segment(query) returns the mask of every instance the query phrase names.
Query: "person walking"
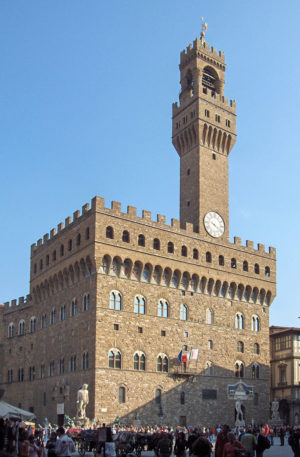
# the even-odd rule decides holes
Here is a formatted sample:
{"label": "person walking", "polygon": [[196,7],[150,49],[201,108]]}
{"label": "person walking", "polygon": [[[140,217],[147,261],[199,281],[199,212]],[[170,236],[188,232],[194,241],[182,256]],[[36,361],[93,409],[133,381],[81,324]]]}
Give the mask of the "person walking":
{"label": "person walking", "polygon": [[251,428],[247,428],[249,429],[246,429],[246,433],[243,434],[240,441],[248,453],[249,455],[249,457],[254,457],[254,454],[257,443],[256,437],[255,437]]}
{"label": "person walking", "polygon": [[224,445],[222,456],[223,457],[235,457],[237,456],[239,451],[242,452],[246,450],[244,446],[236,439],[234,432],[229,431],[227,435],[228,441]]}
{"label": "person walking", "polygon": [[300,443],[299,445],[300,439],[300,426],[297,426],[295,430],[291,430],[291,431],[290,435],[288,439],[288,443],[291,447],[294,453],[294,457],[300,457]]}
{"label": "person walking", "polygon": [[57,434],[59,438],[57,444],[56,448],[56,452],[58,457],[71,457],[72,453],[74,453],[76,449],[73,441],[70,437],[65,434],[65,430],[62,426],[57,429]]}
{"label": "person walking", "polygon": [[269,439],[265,436],[263,431],[260,431],[257,436],[256,456],[257,457],[263,457],[263,452],[267,449],[269,449],[271,445]]}
{"label": "person walking", "polygon": [[48,452],[47,456],[50,457],[57,457],[56,451],[57,441],[57,435],[55,431],[52,431],[50,435],[50,437],[47,441],[46,446],[46,450],[47,448]]}
{"label": "person walking", "polygon": [[221,430],[217,435],[215,446],[215,457],[222,457],[223,453],[223,449],[226,442],[227,444],[228,440],[228,433],[230,430],[229,426],[226,424],[224,424]]}

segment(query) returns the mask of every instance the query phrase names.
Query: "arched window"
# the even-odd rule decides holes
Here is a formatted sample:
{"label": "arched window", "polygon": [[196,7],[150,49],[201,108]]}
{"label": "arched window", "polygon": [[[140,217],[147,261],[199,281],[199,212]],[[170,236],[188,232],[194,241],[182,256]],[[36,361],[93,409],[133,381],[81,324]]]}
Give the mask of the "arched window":
{"label": "arched window", "polygon": [[181,304],[180,307],[180,319],[183,320],[187,320],[187,306],[183,304]]}
{"label": "arched window", "polygon": [[258,343],[254,343],[253,350],[254,354],[260,354],[260,347]]}
{"label": "arched window", "polygon": [[219,255],[219,264],[220,266],[224,266],[224,256],[223,255]]}
{"label": "arched window", "polygon": [[161,399],[162,393],[161,389],[156,389],[155,394],[155,400],[156,404],[161,404]]}
{"label": "arched window", "polygon": [[235,316],[235,328],[238,329],[244,329],[244,318],[243,314],[239,312]]}
{"label": "arched window", "polygon": [[185,257],[187,257],[187,247],[186,246],[182,246],[181,249],[181,255]]}
{"label": "arched window", "polygon": [[72,239],[69,239],[68,244],[68,250],[71,251],[72,249]]}
{"label": "arched window", "polygon": [[244,377],[244,363],[240,361],[237,361],[235,364],[234,373],[235,371],[235,377],[242,378]]}
{"label": "arched window", "polygon": [[76,245],[79,246],[80,246],[81,242],[81,235],[82,234],[78,233],[76,239]]}
{"label": "arched window", "polygon": [[18,330],[18,334],[21,335],[25,335],[25,322],[26,321],[22,320],[19,323]]}
{"label": "arched window", "polygon": [[271,267],[267,266],[265,268],[265,275],[266,277],[270,277],[270,268]]}
{"label": "arched window", "polygon": [[60,247],[60,255],[63,256],[64,256],[64,247],[63,243]]}
{"label": "arched window", "polygon": [[160,250],[160,240],[157,238],[156,237],[153,241],[153,249],[158,250]]}
{"label": "arched window", "polygon": [[60,312],[60,320],[63,321],[66,319],[66,307],[64,304],[62,307],[61,305]]}
{"label": "arched window", "polygon": [[120,292],[116,291],[112,291],[110,294],[110,309],[119,310],[121,310],[122,300],[122,298]]}
{"label": "arched window", "polygon": [[164,354],[160,354],[157,358],[157,371],[160,372],[168,372],[168,357]]}
{"label": "arched window", "polygon": [[145,370],[145,355],[144,353],[136,352],[134,355],[134,370],[146,371]]}
{"label": "arched window", "polygon": [[231,260],[231,268],[235,268],[233,269],[237,268],[237,265],[236,260],[237,259],[233,258]]}
{"label": "arched window", "polygon": [[130,235],[128,231],[126,230],[124,230],[122,236],[122,241],[128,243],[130,242]]}
{"label": "arched window", "polygon": [[256,331],[256,332],[260,331],[260,321],[258,316],[254,315],[253,317],[252,315],[251,324],[251,329],[252,331]]}
{"label": "arched window", "polygon": [[195,247],[193,250],[193,259],[197,259],[195,260],[199,259],[199,253],[197,249]]}
{"label": "arched window", "polygon": [[213,376],[213,363],[211,361],[207,361],[205,365],[205,375],[208,376]]}
{"label": "arched window", "polygon": [[120,388],[119,386],[119,403],[125,403],[126,401],[126,391],[125,387],[121,386]]}
{"label": "arched window", "polygon": [[174,244],[172,242],[168,242],[168,246],[167,249],[168,253],[174,253]]}
{"label": "arched window", "polygon": [[90,309],[90,297],[89,293],[86,293],[83,298],[83,311],[86,311]]}
{"label": "arched window", "polygon": [[71,304],[71,316],[73,316],[77,315],[78,310],[77,307],[77,299],[75,298],[73,298]]}
{"label": "arched window", "polygon": [[254,271],[257,275],[258,274],[260,273],[260,269],[258,264],[256,263],[254,266]]}
{"label": "arched window", "polygon": [[208,349],[211,349],[209,350],[213,349],[213,341],[212,340],[208,340]]}
{"label": "arched window", "polygon": [[141,314],[145,314],[145,298],[142,296],[137,295],[135,298],[134,303],[134,312],[137,313]]}
{"label": "arched window", "polygon": [[56,251],[55,249],[52,253],[52,260],[55,261],[56,261]]}
{"label": "arched window", "polygon": [[144,247],[145,247],[145,236],[143,234],[139,234],[138,239],[138,245]]}
{"label": "arched window", "polygon": [[248,262],[247,261],[243,261],[243,271],[248,271]]}
{"label": "arched window", "polygon": [[109,353],[109,368],[120,369],[121,369],[121,354],[119,350],[115,349],[111,349]]}
{"label": "arched window", "polygon": [[89,240],[90,234],[89,226],[88,228],[87,226],[85,233],[86,240]]}
{"label": "arched window", "polygon": [[50,325],[52,325],[56,323],[56,310],[54,309],[52,309],[50,313]]}
{"label": "arched window", "polygon": [[180,394],[180,404],[183,405],[185,404],[185,393],[183,390]]}
{"label": "arched window", "polygon": [[14,337],[14,323],[10,323],[8,327],[8,338],[10,338]]}
{"label": "arched window", "polygon": [[212,257],[210,252],[206,252],[206,262],[211,263],[212,261]]}
{"label": "arched window", "polygon": [[112,227],[111,226],[107,226],[106,229],[106,238],[110,239],[114,239],[114,231]]}
{"label": "arched window", "polygon": [[34,333],[36,330],[36,317],[31,317],[30,322],[30,333]]}
{"label": "arched window", "polygon": [[237,352],[239,352],[243,353],[244,351],[244,343],[242,341],[238,341],[237,344]]}
{"label": "arched window", "polygon": [[161,299],[158,303],[158,316],[161,317],[168,318],[169,314],[169,307],[168,303],[165,299]]}
{"label": "arched window", "polygon": [[82,366],[83,370],[87,370],[89,367],[89,355],[87,351],[83,353],[82,360]]}
{"label": "arched window", "polygon": [[210,325],[214,323],[214,313],[212,309],[206,309],[206,324],[209,324]]}
{"label": "arched window", "polygon": [[252,379],[259,379],[259,365],[257,363],[253,363],[251,369],[251,375]]}

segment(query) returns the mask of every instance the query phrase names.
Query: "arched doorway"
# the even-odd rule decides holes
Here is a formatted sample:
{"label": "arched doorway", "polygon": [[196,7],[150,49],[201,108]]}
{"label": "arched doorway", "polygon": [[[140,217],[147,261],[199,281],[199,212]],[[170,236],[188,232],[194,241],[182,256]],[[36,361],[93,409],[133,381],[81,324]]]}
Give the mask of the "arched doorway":
{"label": "arched doorway", "polygon": [[289,422],[290,408],[287,400],[285,399],[283,399],[279,401],[279,413],[280,417],[283,421],[284,424],[289,424]]}

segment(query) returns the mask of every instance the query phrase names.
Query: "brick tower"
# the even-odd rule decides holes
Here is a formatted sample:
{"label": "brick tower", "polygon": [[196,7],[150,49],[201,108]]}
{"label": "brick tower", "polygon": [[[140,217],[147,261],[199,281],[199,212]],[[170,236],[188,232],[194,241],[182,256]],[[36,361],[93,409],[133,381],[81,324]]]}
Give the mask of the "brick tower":
{"label": "brick tower", "polygon": [[173,104],[173,113],[172,136],[173,144],[180,157],[180,220],[182,225],[187,222],[192,223],[196,232],[218,238],[228,239],[229,235],[228,175],[228,157],[236,138],[236,125],[235,102],[227,100],[224,96],[225,66],[224,54],[209,47],[202,35],[201,39],[197,39],[186,50],[182,51],[180,58],[180,74],[181,92],[179,97],[181,105]]}

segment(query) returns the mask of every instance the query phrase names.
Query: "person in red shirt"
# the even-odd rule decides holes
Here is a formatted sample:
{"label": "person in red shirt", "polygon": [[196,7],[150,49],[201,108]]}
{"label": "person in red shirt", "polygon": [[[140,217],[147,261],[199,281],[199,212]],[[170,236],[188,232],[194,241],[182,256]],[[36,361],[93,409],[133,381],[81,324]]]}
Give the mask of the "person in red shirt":
{"label": "person in red shirt", "polygon": [[222,426],[222,431],[218,433],[216,440],[215,449],[215,457],[222,457],[223,453],[224,444],[228,442],[228,438],[227,435],[230,429],[228,425],[226,425],[226,424]]}
{"label": "person in red shirt", "polygon": [[235,457],[236,455],[236,451],[244,451],[246,450],[244,446],[236,439],[234,434],[233,432],[229,432],[227,436],[228,436],[228,442],[224,445],[222,457]]}

